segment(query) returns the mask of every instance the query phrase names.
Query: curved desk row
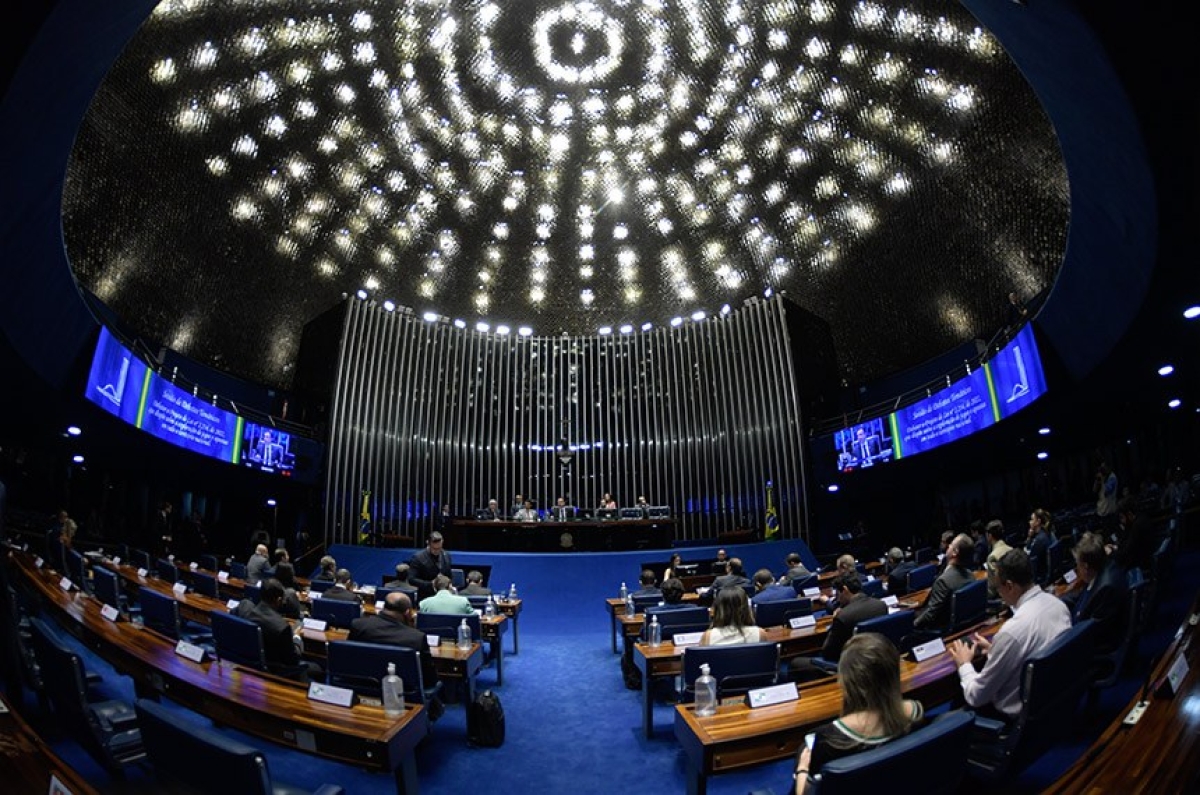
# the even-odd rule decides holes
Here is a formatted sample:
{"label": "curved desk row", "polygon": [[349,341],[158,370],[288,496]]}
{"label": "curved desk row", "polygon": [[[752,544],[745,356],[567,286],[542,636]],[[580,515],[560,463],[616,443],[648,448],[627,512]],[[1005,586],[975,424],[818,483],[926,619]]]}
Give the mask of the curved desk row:
{"label": "curved desk row", "polygon": [[98,600],[61,587],[62,574],[37,567],[31,555],[16,552],[13,558],[17,572],[45,610],[57,623],[121,672],[132,677],[138,695],[157,699],[161,694],[219,723],[276,743],[337,761],[394,774],[398,792],[407,795],[419,791],[414,748],[428,732],[428,719],[423,707],[408,705],[403,716],[388,718],[380,707],[359,704],[347,709],[309,700],[306,686],[223,661],[192,662],[175,654],[175,641],[134,623],[104,619]]}

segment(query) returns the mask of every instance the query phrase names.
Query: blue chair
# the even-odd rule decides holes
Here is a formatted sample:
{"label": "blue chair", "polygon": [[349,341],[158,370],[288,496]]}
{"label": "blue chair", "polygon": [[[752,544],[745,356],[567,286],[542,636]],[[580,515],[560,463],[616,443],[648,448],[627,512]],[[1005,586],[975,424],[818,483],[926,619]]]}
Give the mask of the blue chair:
{"label": "blue chair", "polygon": [[1125,668],[1131,653],[1135,649],[1140,632],[1139,623],[1147,590],[1147,584],[1140,574],[1140,569],[1134,569],[1137,573],[1136,577],[1130,577],[1125,618],[1126,622],[1120,644],[1113,651],[1096,655],[1093,661],[1093,680],[1088,695],[1090,704],[1098,695],[1100,690],[1115,685]]}
{"label": "blue chair", "polygon": [[[417,598],[418,592],[416,588],[397,588],[377,587],[374,592],[373,597],[376,602],[386,601],[386,597],[392,593],[398,592],[406,594],[414,606],[418,605]],[[474,597],[468,597],[469,599]]]}
{"label": "blue chair", "polygon": [[196,571],[192,573],[192,586],[195,593],[207,596],[213,598],[219,598],[218,581],[215,576]]}
{"label": "blue chair", "polygon": [[327,645],[327,680],[329,684],[350,688],[360,695],[378,699],[382,696],[382,678],[386,675],[388,663],[395,663],[397,675],[402,679],[406,703],[427,704],[435,697],[441,686],[441,682],[424,683],[419,653],[411,648],[379,644],[348,641],[333,641]]}
{"label": "blue chair", "polygon": [[417,628],[429,634],[436,635],[442,638],[456,638],[458,629],[463,619],[466,619],[471,632],[472,641],[481,641],[481,618],[476,614],[417,613]]}
{"label": "blue chair", "polygon": [[1047,547],[1045,569],[1047,573],[1046,582],[1052,582],[1060,577],[1068,569],[1070,560],[1068,545],[1057,538]]}
{"label": "blue chair", "polygon": [[126,603],[120,592],[119,578],[117,574],[108,569],[99,566],[93,569],[93,590],[96,597],[104,604],[120,610],[125,609]]}
{"label": "blue chair", "polygon": [[893,642],[902,655],[909,650],[904,639],[911,635],[915,619],[915,611],[909,610],[899,610],[897,612],[860,622],[855,627],[854,635],[873,632],[883,635]]}
{"label": "blue chair", "polygon": [[818,574],[814,573],[803,579],[796,579],[791,582],[793,588],[798,596],[803,594],[804,590],[815,587],[819,587],[820,579]]}
{"label": "blue chair", "polygon": [[923,795],[951,795],[957,791],[967,773],[967,752],[974,725],[974,715],[971,711],[959,710],[941,715],[927,726],[873,749],[837,759],[824,765],[810,780],[809,792],[821,795],[836,795],[894,791],[898,782],[920,782],[919,788]]}
{"label": "blue chair", "polygon": [[656,606],[664,602],[662,595],[646,595],[644,596],[633,596],[634,614],[643,614],[647,608]]}
{"label": "blue chair", "polygon": [[180,635],[180,622],[178,602],[173,598],[144,586],[139,589],[137,601],[144,626],[152,629],[173,639],[178,639]]}
{"label": "blue chair", "polygon": [[66,549],[64,559],[66,574],[71,580],[83,593],[91,593],[86,560],[83,555],[73,549]]}
{"label": "blue chair", "polygon": [[451,568],[451,578],[452,584],[456,590],[464,588],[466,584],[465,574],[462,568]]}
{"label": "blue chair", "polygon": [[174,584],[178,579],[178,570],[174,563],[168,560],[159,558],[155,564],[155,572],[157,577],[169,583]]}
{"label": "blue chair", "polygon": [[150,554],[142,550],[130,547],[128,556],[125,561],[136,568],[148,571],[152,568],[152,560]]}
{"label": "blue chair", "polygon": [[218,611],[212,611],[210,617],[216,656],[220,659],[265,671],[267,667],[261,629],[255,622]]}
{"label": "blue chair", "polygon": [[879,578],[870,581],[862,580],[862,592],[872,597],[879,598],[883,598],[886,594],[885,584],[886,580],[883,578]]}
{"label": "blue chair", "polygon": [[109,774],[121,778],[123,767],[145,758],[143,740],[133,708],[123,702],[115,700],[88,702],[86,678],[81,657],[62,643],[53,630],[38,617],[30,620],[31,643],[40,671],[45,694],[59,722]]}
{"label": "blue chair", "polygon": [[924,564],[930,561],[936,561],[937,554],[932,547],[924,547],[918,549],[914,554],[913,558],[915,563],[919,565]]}
{"label": "blue chair", "polygon": [[477,610],[484,610],[490,597],[486,595],[468,595],[466,597],[473,608]]}
{"label": "blue chair", "polygon": [[987,580],[976,580],[961,587],[951,594],[950,623],[951,632],[962,630],[981,621],[986,617],[987,605]]}
{"label": "blue chair", "polygon": [[908,573],[906,585],[906,593],[911,593],[931,587],[937,576],[937,571],[938,567],[936,563],[933,563],[919,566]]}
{"label": "blue chair", "polygon": [[642,635],[642,640],[646,640],[649,625],[653,617],[657,617],[661,630],[663,642],[670,640],[677,634],[708,630],[711,623],[708,609],[701,607],[688,607],[679,609],[663,610],[658,610],[651,608],[649,613],[645,614]]}
{"label": "blue chair", "polygon": [[[283,792],[300,795],[309,791],[273,782],[265,756],[257,749],[181,718],[166,708],[152,701],[141,699],[136,703],[136,713],[145,730],[145,744],[148,757],[163,788],[172,791],[218,795],[232,791],[249,795],[278,795]],[[342,795],[342,787],[322,784],[312,795]]]}
{"label": "blue chair", "polygon": [[312,618],[325,621],[331,626],[346,629],[350,627],[352,621],[362,616],[362,606],[355,602],[331,599],[315,599],[310,604],[310,613]]}
{"label": "blue chair", "polygon": [[235,561],[230,561],[229,566],[229,573],[231,577],[241,580],[246,580],[248,574],[246,564]]}
{"label": "blue chair", "polygon": [[315,579],[310,581],[309,586],[310,592],[323,593],[334,585],[334,581],[326,580],[317,580]]}
{"label": "blue chair", "polygon": [[793,599],[765,602],[753,606],[753,610],[756,624],[761,627],[785,626],[794,617],[812,615],[812,599],[804,598]]}
{"label": "blue chair", "polygon": [[694,684],[703,664],[708,664],[711,675],[716,679],[718,698],[747,692],[752,689],[777,684],[779,676],[779,645],[772,642],[762,642],[717,646],[694,646],[684,649],[682,660],[683,677],[685,685],[683,693],[685,700],[690,701],[694,699]]}
{"label": "blue chair", "polygon": [[1090,685],[1089,668],[1093,655],[1094,622],[1089,619],[1076,625],[1026,661],[1021,672],[1021,713],[1013,725],[976,716],[975,731],[969,752],[969,771],[973,776],[989,782],[999,781],[1022,770],[1072,731],[1082,696]]}
{"label": "blue chair", "polygon": [[259,603],[261,592],[261,585],[253,584],[255,585],[248,584],[243,587],[242,600],[251,602],[255,604]]}
{"label": "blue chair", "polygon": [[220,565],[218,559],[215,555],[207,554],[202,554],[197,557],[197,563],[200,568],[206,571],[215,573],[220,570]]}

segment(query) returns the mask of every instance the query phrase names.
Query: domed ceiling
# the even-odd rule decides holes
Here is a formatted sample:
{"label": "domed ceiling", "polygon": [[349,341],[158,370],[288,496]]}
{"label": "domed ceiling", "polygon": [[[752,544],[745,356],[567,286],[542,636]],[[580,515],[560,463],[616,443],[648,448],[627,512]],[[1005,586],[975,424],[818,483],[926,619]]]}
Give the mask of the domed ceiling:
{"label": "domed ceiling", "polygon": [[770,288],[829,322],[844,378],[859,383],[911,366],[1003,324],[1010,290],[1028,298],[1052,285],[1064,251],[1069,217],[1068,181],[1055,136],[1032,91],[995,40],[958,3],[688,0],[422,0],[169,0],[160,4],[112,68],[88,111],[69,162],[63,205],[65,241],[78,280],[141,336],[243,377],[287,387],[305,323],[359,288],[422,314],[554,335],[625,326],[653,330],[702,310],[710,317]]}

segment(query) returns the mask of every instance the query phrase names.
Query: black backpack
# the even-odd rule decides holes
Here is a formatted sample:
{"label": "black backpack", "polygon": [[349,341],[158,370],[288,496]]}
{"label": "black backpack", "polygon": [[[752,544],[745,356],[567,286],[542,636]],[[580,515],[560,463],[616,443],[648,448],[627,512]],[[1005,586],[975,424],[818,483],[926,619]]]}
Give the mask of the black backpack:
{"label": "black backpack", "polygon": [[472,703],[468,706],[467,717],[468,742],[473,746],[482,747],[499,747],[503,745],[505,737],[505,720],[500,698],[489,689],[477,694]]}

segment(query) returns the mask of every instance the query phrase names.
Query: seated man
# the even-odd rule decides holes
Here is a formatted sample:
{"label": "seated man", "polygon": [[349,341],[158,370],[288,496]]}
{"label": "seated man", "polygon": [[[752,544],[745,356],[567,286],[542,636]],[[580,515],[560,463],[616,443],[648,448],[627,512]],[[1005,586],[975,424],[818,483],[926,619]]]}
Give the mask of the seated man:
{"label": "seated man", "polygon": [[314,581],[328,582],[335,582],[337,566],[335,559],[331,556],[327,555],[322,557],[319,563],[320,570],[313,578]]}
{"label": "seated man", "polygon": [[[320,670],[304,662],[301,657],[302,641],[294,632],[291,625],[281,613],[285,597],[285,588],[277,579],[270,578],[263,583],[258,603],[246,611],[242,616],[261,626],[264,652],[268,670],[279,675],[304,681],[309,675],[317,677]],[[241,605],[251,600],[242,600]]]}
{"label": "seated man", "polygon": [[[857,574],[857,567],[855,558],[849,554],[842,554],[835,561],[835,570],[838,577],[849,574]],[[820,595],[813,599],[814,608],[824,609],[831,612],[835,610],[840,606],[839,597],[839,591],[835,589],[831,596]]]}
{"label": "seated man", "polygon": [[920,632],[938,634],[951,628],[951,593],[975,580],[971,570],[974,551],[974,540],[968,535],[964,533],[954,537],[947,548],[944,561],[945,566],[943,571],[934,582],[929,595],[914,622],[914,629]]}
{"label": "seated man", "polygon": [[254,552],[247,562],[247,568],[246,582],[253,584],[257,584],[266,579],[269,565],[269,550],[265,544],[258,544]]}
{"label": "seated man", "polygon": [[398,563],[395,568],[395,578],[386,582],[383,587],[415,591],[417,590],[416,586],[409,582],[409,574],[410,568],[407,563]]}
{"label": "seated man", "polygon": [[411,600],[404,593],[396,592],[387,595],[382,610],[376,614],[366,614],[352,621],[348,640],[390,645],[415,649],[419,655],[424,687],[432,687],[437,681],[437,671],[432,658],[425,633],[414,627],[414,612]]}
{"label": "seated man", "polygon": [[1126,630],[1129,594],[1125,569],[1105,552],[1103,540],[1095,534],[1090,532],[1083,535],[1072,551],[1079,575],[1072,588],[1061,598],[1070,610],[1073,624],[1089,618],[1095,620],[1096,654],[1112,653],[1121,643]]}
{"label": "seated man", "polygon": [[[829,663],[838,663],[845,643],[854,635],[855,628],[860,622],[886,615],[889,611],[883,601],[862,592],[862,582],[858,574],[854,573],[840,574],[833,580],[833,586],[841,606],[834,613],[821,652],[820,659]],[[833,671],[826,672],[816,667],[811,657],[797,657],[789,663],[791,678],[796,681],[804,681],[826,675],[832,675]]]}
{"label": "seated man", "polygon": [[792,585],[775,584],[772,572],[765,568],[757,571],[753,578],[755,593],[750,601],[754,605],[772,601],[782,601],[796,598],[796,594]]}
{"label": "seated man", "polygon": [[[972,646],[960,639],[949,643],[948,649],[957,666],[964,697],[967,704],[982,714],[1010,721],[1018,717],[1021,709],[1021,673],[1027,659],[1047,646],[1071,626],[1069,610],[1063,602],[1036,585],[1029,557],[1023,550],[1013,549],[1004,555],[996,564],[996,577],[1000,599],[1013,610],[1013,617],[1004,623],[990,642],[976,632]],[[977,671],[974,661],[983,659],[982,669]]]}
{"label": "seated man", "polygon": [[363,599],[353,590],[355,585],[350,572],[344,568],[338,570],[335,577],[335,584],[329,588],[321,595],[321,599],[327,599],[351,602],[362,605]]}
{"label": "seated man", "polygon": [[985,562],[985,568],[988,573],[988,599],[997,599],[998,595],[995,584],[994,576],[995,566],[998,560],[1012,548],[1004,539],[1004,524],[999,520],[991,520],[986,527],[986,535],[991,546]]}
{"label": "seated man", "polygon": [[712,590],[713,594],[725,588],[741,588],[751,583],[744,575],[743,563],[740,558],[735,558],[728,559],[728,573],[717,577],[713,581]]}
{"label": "seated man", "polygon": [[421,601],[418,610],[423,613],[462,614],[473,614],[474,610],[466,597],[457,595],[452,591],[450,578],[439,574],[434,581],[435,594]]}
{"label": "seated man", "polygon": [[645,613],[647,617],[651,616],[655,613],[683,609],[692,606],[683,603],[684,587],[681,580],[675,577],[666,579],[663,583],[661,588],[662,602],[657,605],[646,608]]}
{"label": "seated man", "polygon": [[893,595],[902,595],[906,593],[908,574],[918,566],[914,560],[905,560],[905,555],[902,549],[898,547],[892,547],[889,551],[887,557],[888,572],[887,579],[887,591]]}
{"label": "seated man", "polygon": [[466,596],[487,596],[492,594],[492,590],[483,585],[483,576],[481,572],[477,570],[470,570],[466,577],[466,585],[462,592]]}
{"label": "seated man", "polygon": [[634,592],[630,595],[637,597],[646,596],[661,596],[662,592],[657,585],[656,577],[651,569],[644,569],[641,573],[639,582],[640,588]]}
{"label": "seated man", "polygon": [[810,573],[803,563],[800,555],[795,552],[791,552],[786,556],[785,561],[786,571],[779,579],[779,584],[784,585],[788,585],[797,580],[801,581],[809,577]]}
{"label": "seated man", "polygon": [[725,575],[729,573],[729,559],[725,549],[718,549],[716,556],[711,565],[711,570],[713,574],[719,575]]}

